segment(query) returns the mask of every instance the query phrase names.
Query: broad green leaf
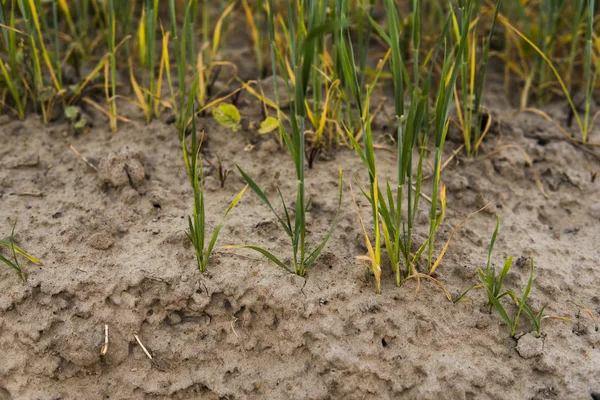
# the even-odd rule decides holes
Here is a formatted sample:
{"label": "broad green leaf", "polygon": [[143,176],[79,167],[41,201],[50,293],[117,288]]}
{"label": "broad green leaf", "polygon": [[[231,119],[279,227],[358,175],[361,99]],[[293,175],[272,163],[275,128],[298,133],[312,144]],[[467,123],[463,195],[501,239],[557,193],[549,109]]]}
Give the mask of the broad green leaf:
{"label": "broad green leaf", "polygon": [[86,126],[87,122],[88,121],[84,118],[80,118],[73,126],[77,129],[82,129]]}
{"label": "broad green leaf", "polygon": [[259,134],[266,134],[271,132],[277,129],[279,125],[279,122],[277,118],[271,117],[267,117],[262,123],[261,121],[260,127],[258,131]]}
{"label": "broad green leaf", "polygon": [[70,120],[75,120],[79,114],[79,109],[75,106],[69,106],[65,108],[65,116]]}
{"label": "broad green leaf", "polygon": [[213,108],[212,114],[215,119],[218,123],[224,127],[232,129],[234,132],[239,129],[241,117],[238,109],[234,105],[225,103],[220,103],[217,107]]}

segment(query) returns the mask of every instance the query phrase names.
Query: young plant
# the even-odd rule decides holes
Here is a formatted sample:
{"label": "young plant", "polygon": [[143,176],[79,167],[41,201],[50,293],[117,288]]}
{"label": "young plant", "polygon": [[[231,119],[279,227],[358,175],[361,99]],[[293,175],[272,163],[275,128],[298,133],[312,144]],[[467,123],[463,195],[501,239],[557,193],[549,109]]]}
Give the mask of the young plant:
{"label": "young plant", "polygon": [[117,128],[117,108],[116,101],[117,95],[116,91],[117,83],[116,56],[116,26],[115,9],[113,0],[106,0],[106,9],[108,26],[107,31],[107,41],[109,52],[109,56],[105,66],[105,92],[109,113],[110,127],[113,132],[116,132]]}
{"label": "young plant", "polygon": [[[422,170],[429,128],[429,96],[432,79],[433,62],[427,75],[422,77],[418,57],[421,40],[421,3],[413,0],[413,21],[411,37],[415,67],[414,66],[412,80],[402,53],[400,21],[394,0],[385,0],[384,4],[388,17],[389,34],[371,20],[382,39],[390,46],[390,68],[393,82],[397,130],[394,138],[397,144],[396,189],[388,181],[380,188],[376,183],[378,179],[370,120],[369,102],[373,86],[367,88],[366,93],[362,95],[358,75],[355,68],[353,51],[348,33],[340,30],[336,36],[337,56],[349,92],[353,94],[360,120],[363,149],[351,133],[348,137],[367,168],[369,175],[369,190],[364,192],[371,205],[375,239],[374,250],[376,258],[372,263],[379,264],[379,249],[384,242],[398,286],[411,277],[423,277],[440,284],[431,276],[439,264],[440,259],[432,263],[434,236],[445,215],[445,191],[440,183],[441,161],[442,152],[448,127],[448,118],[451,100],[458,72],[457,60],[461,60],[467,45],[467,32],[473,5],[470,0],[460,11],[460,19],[463,23],[460,29],[458,46],[450,52],[446,49],[448,20],[445,25],[437,49],[433,51],[434,57],[443,45],[445,51],[440,82],[435,104],[434,125],[435,164],[432,191],[429,238],[415,254],[411,253],[412,239],[423,179]],[[428,251],[428,275],[418,273],[415,265],[426,248]],[[416,174],[413,168],[413,153],[418,142],[422,143]],[[348,1],[338,0],[338,9],[344,16],[348,7]],[[410,96],[410,104],[406,107],[404,98],[406,91]],[[441,212],[438,216],[438,191],[441,198]]]}
{"label": "young plant", "polygon": [[26,282],[26,275],[22,268],[18,259],[16,254],[18,254],[26,258],[35,264],[40,264],[40,261],[36,258],[30,255],[17,246],[14,242],[14,233],[16,225],[16,220],[12,228],[10,241],[0,241],[0,245],[6,247],[10,249],[12,254],[12,260],[5,257],[0,254],[0,261],[4,263],[18,272],[22,280]]}
{"label": "young plant", "polygon": [[547,318],[559,318],[564,320],[564,317],[553,317],[544,315],[544,312],[547,306],[547,303],[542,307],[538,313],[535,313],[526,303],[523,308],[523,312],[525,312],[529,317],[538,338],[542,337],[542,321]]}
{"label": "young plant", "polygon": [[[29,56],[31,57],[33,66],[33,87],[32,91],[34,99],[40,106],[42,113],[44,123],[48,124],[56,98],[61,92],[61,86],[57,77],[48,51],[45,45],[40,18],[40,11],[44,12],[40,7],[40,2],[32,1],[18,0],[18,5],[25,23],[26,31],[29,41]],[[51,84],[47,85],[42,70],[42,61],[46,66],[50,76]]]}
{"label": "young plant", "polygon": [[[478,49],[477,45],[479,24],[481,19],[480,4],[475,4],[476,10],[472,17],[468,34],[468,45],[466,50],[462,55],[460,67],[460,101],[459,98],[459,90],[455,91],[455,97],[459,122],[463,135],[465,147],[468,155],[476,155],[486,132],[482,127],[484,112],[482,105],[482,101],[487,75],[490,47],[498,14],[502,4],[502,0],[497,0],[494,10],[489,34],[483,46],[483,52],[481,64],[477,59]],[[457,36],[460,28],[458,20],[453,12],[454,29]]]}
{"label": "young plant", "polygon": [[[530,317],[532,324],[539,336],[541,333],[541,323],[545,306],[536,315],[526,303],[533,284],[534,272],[534,262],[532,258],[530,265],[530,275],[526,286],[523,295],[519,296],[509,289],[503,290],[503,283],[511,268],[513,263],[513,259],[510,255],[504,265],[501,271],[497,273],[495,266],[492,265],[491,256],[500,226],[500,216],[498,216],[497,221],[488,250],[488,257],[486,269],[478,268],[478,275],[480,283],[470,288],[466,291],[453,302],[456,303],[467,300],[466,294],[474,289],[485,288],[487,293],[488,299],[487,305],[490,310],[495,309],[510,328],[511,332],[511,338],[515,336],[516,330],[521,314],[524,312]],[[514,302],[516,308],[511,317],[500,300],[507,296]]]}
{"label": "young plant", "polygon": [[198,77],[197,99],[199,106],[203,109],[208,105],[212,96],[216,94],[212,90],[221,70],[224,66],[228,67],[234,71],[234,76],[227,83],[231,83],[237,75],[237,68],[233,63],[225,61],[218,61],[218,55],[221,44],[221,37],[224,30],[223,26],[228,17],[234,9],[236,2],[231,2],[218,19],[213,30],[212,43],[208,38],[208,15],[209,11],[208,6],[208,0],[204,0],[203,15],[204,19],[203,36],[204,42],[196,57],[195,72]]}
{"label": "young plant", "polygon": [[[205,272],[223,223],[226,217],[229,213],[237,204],[240,200],[248,186],[246,185],[233,200],[225,212],[221,220],[215,228],[208,243],[206,243],[207,235],[206,227],[205,200],[204,196],[202,160],[200,158],[200,152],[203,136],[198,140],[196,128],[194,106],[195,90],[193,87],[188,98],[188,102],[185,111],[185,121],[191,120],[191,155],[189,154],[186,142],[186,122],[180,133],[182,142],[183,157],[194,194],[194,211],[192,216],[188,217],[188,222],[189,230],[186,234],[192,243],[195,250],[198,267],[201,272]],[[194,82],[197,83],[197,77]]]}
{"label": "young plant", "polygon": [[[530,276],[523,294],[520,298],[513,292],[508,290],[497,296],[492,296],[488,285],[489,281],[485,284],[488,292],[488,296],[489,300],[505,322],[511,328],[511,337],[515,337],[516,330],[521,314],[524,310],[526,302],[532,287],[534,274],[534,262],[531,258]],[[508,317],[508,313],[500,301],[501,298],[507,294],[514,302],[517,308],[512,317]],[[484,279],[484,276],[479,271],[480,279]],[[507,265],[509,270],[512,263]]]}
{"label": "young plant", "polygon": [[8,106],[5,101],[2,101],[2,108],[7,107],[16,115],[21,119],[25,119],[25,109],[24,105],[26,101],[26,97],[21,94],[20,89],[17,62],[17,48],[15,16],[15,0],[11,0],[10,15],[8,22],[6,19],[2,3],[0,3],[0,30],[3,32],[4,44],[9,56],[8,64],[5,66],[5,61],[0,59],[0,68],[2,73],[2,77],[14,103],[14,107]]}
{"label": "young plant", "polygon": [[69,120],[71,128],[76,132],[84,132],[89,129],[87,126],[88,122],[86,118],[82,113],[80,108],[76,106],[67,106],[64,111],[66,118]]}
{"label": "young plant", "polygon": [[[257,246],[247,245],[229,246],[229,248],[246,248],[260,253],[280,267],[303,277],[309,268],[313,266],[325,247],[335,227],[341,206],[342,192],[342,170],[339,176],[339,196],[336,214],[328,232],[319,245],[311,253],[306,247],[306,212],[311,201],[306,202],[305,185],[305,141],[306,97],[311,69],[315,55],[316,42],[326,33],[339,26],[340,22],[333,21],[323,24],[317,23],[325,20],[319,14],[323,10],[319,7],[311,7],[306,10],[303,2],[288,2],[288,25],[290,58],[292,62],[294,103],[292,107],[291,126],[291,135],[285,130],[280,118],[279,128],[295,166],[297,182],[295,213],[293,221],[282,194],[278,191],[283,206],[284,218],[278,214],[264,192],[249,175],[244,172],[241,167],[236,166],[245,180],[258,197],[276,217],[291,241],[293,264],[288,266],[279,258],[266,249]],[[277,82],[277,64],[285,81],[291,80],[277,46],[274,34],[273,0],[267,0],[268,12],[269,36],[271,48],[271,60],[273,67],[274,81]],[[277,108],[279,117],[279,93],[276,85]],[[309,18],[304,21],[305,14]]]}
{"label": "young plant", "polygon": [[[549,55],[516,27],[504,16],[500,14],[497,19],[506,27],[507,34],[516,45],[523,68],[519,69],[510,59],[508,55],[504,57],[507,62],[525,81],[525,88],[522,95],[521,104],[521,110],[532,112],[540,115],[549,121],[553,122],[560,132],[572,141],[585,144],[589,142],[588,138],[595,118],[590,115],[592,96],[600,67],[600,56],[594,64],[593,43],[595,38],[594,31],[594,18],[595,0],[587,0],[586,39],[583,68],[584,80],[582,87],[584,94],[584,114],[582,119],[568,86],[572,85],[569,77],[565,83],[558,70],[556,64]],[[550,70],[556,79],[561,91],[568,102],[570,115],[569,120],[574,116],[581,138],[577,138],[564,127],[541,109],[527,107],[528,93],[533,81],[534,74],[537,70],[528,66],[526,53],[524,49],[525,45],[529,46],[542,61],[544,66]],[[577,12],[577,4],[574,4],[575,12]],[[578,31],[573,27],[574,32]],[[598,145],[596,142],[591,145]]]}
{"label": "young plant", "polygon": [[[134,70],[133,61],[129,59],[130,79],[138,104],[145,114],[146,122],[150,122],[155,117],[160,116],[161,91],[163,74],[165,66],[169,67],[168,60],[169,55],[168,48],[169,34],[163,34],[163,38],[162,53],[158,76],[155,76],[156,50],[156,36],[158,12],[158,0],[146,0],[143,5],[138,32],[139,61],[145,71],[144,80],[144,88],[140,87],[134,75]],[[167,72],[170,81],[170,71]]]}
{"label": "young plant", "polygon": [[[499,275],[496,275],[496,271],[491,261],[491,257],[494,245],[498,234],[500,223],[500,217],[498,214],[496,225],[491,238],[490,244],[488,247],[488,256],[485,271],[480,268],[478,270],[478,274],[480,277],[481,283],[470,288],[466,291],[453,302],[456,303],[467,300],[466,295],[468,293],[472,290],[484,287],[488,288],[490,295],[497,298],[501,292],[504,280],[512,265],[513,256],[509,256],[504,266]],[[491,307],[492,303],[488,302],[487,306]]]}

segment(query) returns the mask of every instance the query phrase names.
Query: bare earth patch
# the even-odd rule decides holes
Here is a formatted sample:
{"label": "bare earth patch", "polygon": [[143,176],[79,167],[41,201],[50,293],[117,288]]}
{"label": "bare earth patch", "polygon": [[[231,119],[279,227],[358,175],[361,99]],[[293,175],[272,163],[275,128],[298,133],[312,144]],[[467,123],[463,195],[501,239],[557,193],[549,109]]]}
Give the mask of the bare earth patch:
{"label": "bare earth patch", "polygon": [[[286,273],[251,252],[222,249],[226,244],[260,244],[285,257],[288,245],[273,217],[251,193],[247,193],[225,224],[207,275],[200,274],[184,232],[192,205],[192,195],[181,156],[181,147],[174,128],[160,121],[138,127],[123,125],[116,135],[100,124],[84,136],[64,138],[60,123],[45,128],[35,116],[22,123],[4,118],[0,131],[0,229],[5,240],[15,217],[19,218],[15,238],[18,244],[42,260],[42,266],[22,262],[29,279],[24,284],[10,268],[0,268],[0,399],[168,399],[366,399],[370,398],[461,399],[589,399],[600,390],[600,337],[588,315],[571,302],[581,303],[600,313],[600,179],[592,182],[591,175],[600,168],[597,149],[587,153],[561,139],[555,129],[540,117],[497,112],[487,141],[489,149],[515,144],[529,155],[542,179],[547,198],[540,191],[521,151],[514,146],[488,158],[473,160],[459,154],[441,174],[449,189],[448,218],[440,232],[440,248],[458,222],[491,199],[494,206],[470,220],[457,234],[438,272],[438,278],[455,296],[477,282],[476,268],[484,265],[497,211],[503,218],[493,260],[501,265],[510,253],[518,260],[505,284],[520,291],[528,281],[528,257],[536,260],[535,281],[531,296],[535,310],[548,302],[547,315],[570,317],[570,321],[544,319],[542,339],[530,333],[514,341],[497,313],[488,314],[484,292],[471,292],[472,301],[453,305],[436,286],[423,280],[417,294],[415,281],[396,289],[389,267],[385,265],[380,296],[354,256],[365,253],[359,223],[346,185],[341,219],[324,255],[304,279]],[[267,138],[261,138],[250,152],[244,134],[224,131],[207,118],[207,157],[236,161],[275,197],[277,185],[287,197],[293,191],[292,161]],[[338,166],[343,166],[346,180],[364,179],[362,165],[351,150],[338,150],[333,160],[319,161],[307,174],[307,192],[314,197],[309,217],[311,237],[323,237],[336,208]],[[234,173],[221,190],[213,170],[207,178],[208,223],[213,227],[244,182]],[[68,142],[102,170],[98,174],[69,151]],[[109,347],[104,358],[100,355],[106,323],[109,327]],[[391,172],[393,155],[382,150],[379,155]],[[459,137],[447,144],[447,158],[459,143]],[[135,333],[151,355],[150,361],[134,337]],[[517,332],[530,332],[525,318]],[[365,200],[358,200],[365,217],[368,213]],[[384,133],[391,129],[382,122],[378,128]],[[423,241],[427,232],[417,231]]]}

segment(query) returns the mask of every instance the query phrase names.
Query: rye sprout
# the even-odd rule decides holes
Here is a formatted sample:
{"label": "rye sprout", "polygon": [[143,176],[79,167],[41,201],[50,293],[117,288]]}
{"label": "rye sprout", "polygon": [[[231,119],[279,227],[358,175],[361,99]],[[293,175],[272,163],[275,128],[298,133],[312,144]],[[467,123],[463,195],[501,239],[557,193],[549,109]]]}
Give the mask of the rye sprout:
{"label": "rye sprout", "polygon": [[[396,284],[400,285],[404,279],[418,275],[415,264],[423,252],[428,248],[428,275],[422,276],[435,281],[431,276],[439,264],[440,258],[433,263],[434,236],[444,218],[445,210],[445,189],[440,184],[441,157],[447,131],[451,99],[458,73],[457,60],[461,60],[466,49],[469,23],[473,5],[473,1],[467,1],[459,11],[460,29],[458,46],[452,51],[448,51],[447,34],[448,20],[444,26],[442,36],[434,53],[444,46],[444,58],[433,118],[435,154],[435,164],[433,178],[429,238],[415,254],[411,253],[413,231],[421,193],[423,159],[428,140],[429,116],[428,102],[432,78],[433,63],[426,75],[422,77],[419,62],[422,12],[420,1],[412,1],[413,19],[411,41],[415,66],[411,80],[401,49],[400,19],[394,0],[385,0],[384,3],[388,17],[389,34],[371,20],[380,35],[390,47],[390,64],[394,93],[397,128],[395,139],[397,147],[396,189],[387,180],[384,187],[379,187],[370,121],[369,104],[372,87],[367,87],[366,93],[362,95],[354,63],[354,56],[348,32],[340,30],[336,37],[339,52],[338,59],[341,64],[346,84],[355,99],[362,128],[363,149],[350,133],[350,141],[368,169],[370,188],[365,194],[370,203],[374,226],[375,244],[370,269],[379,269],[382,238],[396,278]],[[422,144],[416,173],[413,169],[413,152],[420,140]],[[344,16],[348,6],[347,0],[338,0],[338,9]],[[441,192],[441,211],[438,216],[438,192]],[[404,98],[406,91],[411,98],[407,109]],[[402,217],[405,209],[407,216]]]}
{"label": "rye sprout", "polygon": [[[466,150],[469,155],[476,155],[486,130],[482,130],[483,113],[482,98],[486,82],[490,47],[498,14],[502,4],[502,0],[497,0],[494,10],[489,34],[483,46],[482,60],[479,64],[477,58],[478,50],[477,45],[478,31],[481,18],[479,0],[475,5],[475,11],[470,26],[467,49],[462,56],[460,71],[460,84],[461,96],[459,106],[459,95],[455,93],[458,114]],[[456,35],[459,31],[458,20],[453,17]]]}
{"label": "rye sprout", "polygon": [[[17,49],[15,15],[15,0],[12,0],[11,3],[9,20],[7,22],[3,6],[0,2],[0,22],[4,40],[4,44],[9,56],[8,65],[8,70],[4,61],[0,59],[0,68],[2,71],[2,76],[15,105],[16,109],[10,108],[21,120],[25,118],[24,98],[22,99],[18,84]],[[7,105],[3,102],[3,107]]]}
{"label": "rye sprout", "polygon": [[[156,35],[158,11],[158,0],[146,0],[143,5],[138,32],[138,42],[140,63],[145,70],[144,83],[145,88],[141,88],[135,78],[134,73],[133,60],[129,60],[130,80],[139,105],[142,109],[146,117],[146,122],[150,122],[153,117],[158,117],[160,113],[161,90],[163,71],[169,67],[168,60],[168,48],[169,34],[163,34],[163,40],[161,61],[159,69],[158,77],[155,78],[156,48]],[[170,82],[170,70],[167,74]]]}
{"label": "rye sprout", "polygon": [[[522,42],[518,47],[521,63],[527,71],[517,69],[512,61],[506,56],[507,64],[518,71],[525,80],[525,88],[522,95],[521,104],[521,109],[537,113],[555,124],[560,132],[572,140],[587,143],[592,124],[595,119],[590,119],[590,115],[592,96],[600,66],[600,57],[593,66],[593,42],[595,38],[593,32],[595,0],[587,0],[586,39],[586,46],[584,52],[583,72],[585,81],[582,86],[585,98],[583,119],[580,115],[568,86],[569,79],[565,82],[552,59],[552,55],[546,53],[528,37],[510,22],[506,16],[499,14],[498,19],[507,29],[507,35],[515,42]],[[529,46],[550,70],[556,79],[568,103],[571,114],[575,119],[582,139],[577,139],[547,114],[541,110],[533,108],[527,108],[527,94],[532,83],[536,68],[528,70],[524,45]],[[577,31],[574,27],[572,31]]]}
{"label": "rye sprout", "polygon": [[[206,242],[207,236],[205,208],[204,188],[203,185],[204,181],[202,163],[200,156],[203,134],[198,141],[196,126],[194,109],[195,87],[197,86],[193,86],[188,98],[185,110],[185,121],[191,120],[191,156],[188,152],[188,148],[186,142],[186,122],[180,133],[182,144],[183,156],[187,171],[194,194],[194,211],[192,216],[188,217],[188,223],[189,231],[186,232],[187,236],[192,243],[195,250],[198,267],[201,272],[205,272],[212,253],[225,218],[229,213],[238,203],[246,190],[247,184],[237,195],[230,204],[219,223],[214,229],[207,245]],[[197,76],[193,83],[197,85]]]}
{"label": "rye sprout", "polygon": [[[324,34],[344,25],[345,21],[326,21],[320,14],[324,11],[322,7],[316,7],[316,2],[288,2],[288,25],[286,29],[288,33],[289,55],[292,67],[292,76],[289,75],[282,54],[277,47],[274,33],[273,0],[267,0],[268,10],[269,37],[271,48],[271,60],[273,67],[273,79],[277,82],[277,65],[285,81],[293,80],[293,90],[294,102],[292,106],[291,127],[291,135],[286,131],[279,117],[279,129],[294,163],[297,181],[295,212],[292,222],[291,212],[279,190],[278,191],[284,213],[283,218],[278,214],[264,192],[241,167],[236,166],[245,180],[258,197],[276,217],[291,241],[293,265],[287,265],[279,258],[266,249],[257,246],[247,245],[228,246],[232,248],[246,248],[260,253],[280,267],[303,277],[306,272],[316,261],[325,247],[334,229],[341,205],[342,193],[342,170],[339,175],[339,196],[336,214],[328,232],[317,247],[311,252],[306,247],[306,213],[311,200],[306,201],[305,190],[305,120],[307,116],[306,98],[311,71],[317,48],[316,44]],[[278,88],[276,87],[277,108],[280,110]]]}
{"label": "rye sprout", "polygon": [[[42,28],[40,21],[40,10],[38,7],[40,3],[32,0],[18,0],[18,4],[27,30],[27,35],[29,39],[29,53],[32,59],[33,68],[34,94],[36,101],[40,103],[44,123],[48,123],[54,102],[54,97],[60,92],[61,87],[55,74],[51,59],[44,43]],[[42,73],[42,62],[46,65],[52,82],[51,86],[47,86]]]}
{"label": "rye sprout", "polygon": [[[519,297],[515,292],[503,288],[504,281],[510,270],[513,264],[513,260],[512,255],[508,257],[502,269],[498,273],[491,260],[493,248],[498,234],[500,223],[500,216],[498,216],[495,228],[488,249],[488,254],[487,263],[485,269],[479,268],[477,272],[479,277],[480,283],[470,288],[466,291],[453,302],[455,303],[467,300],[466,295],[473,289],[485,288],[487,293],[488,301],[487,305],[490,310],[496,309],[499,314],[511,330],[511,337],[515,336],[516,330],[520,317],[523,312],[530,317],[533,326],[539,337],[541,334],[541,323],[545,306],[536,314],[531,309],[526,303],[529,295],[532,288],[534,275],[534,260],[531,258],[530,267],[530,275],[523,294]],[[517,308],[511,317],[500,300],[504,297],[510,298]]]}
{"label": "rye sprout", "polygon": [[[116,58],[116,26],[115,9],[113,0],[107,0],[106,2],[108,27],[107,30],[107,37],[109,52],[109,57],[105,69],[105,88],[107,103],[109,110],[110,127],[113,132],[116,132],[117,128],[117,117],[116,94],[117,81]],[[110,92],[109,89],[109,81],[110,83]]]}

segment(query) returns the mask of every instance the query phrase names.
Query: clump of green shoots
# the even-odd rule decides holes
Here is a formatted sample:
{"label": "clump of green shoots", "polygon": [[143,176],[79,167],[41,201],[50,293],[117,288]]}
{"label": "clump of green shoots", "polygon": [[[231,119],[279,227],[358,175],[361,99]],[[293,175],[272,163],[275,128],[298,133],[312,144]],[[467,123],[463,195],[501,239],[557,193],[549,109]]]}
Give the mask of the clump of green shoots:
{"label": "clump of green shoots", "polygon": [[0,28],[3,34],[4,45],[9,55],[8,63],[5,66],[5,61],[0,58],[0,68],[2,71],[2,76],[5,84],[11,96],[14,103],[15,108],[7,106],[5,101],[2,101],[2,108],[6,107],[13,111],[20,119],[24,119],[25,115],[25,105],[26,97],[21,95],[19,88],[19,83],[17,63],[17,45],[15,15],[15,9],[14,0],[12,0],[10,11],[10,15],[7,21],[2,4],[0,4]]}
{"label": "clump of green shoots", "polygon": [[[460,67],[460,85],[456,86],[460,88],[460,98],[457,90],[455,94],[459,122],[463,135],[465,147],[468,155],[476,155],[487,130],[482,127],[484,112],[482,101],[487,75],[490,47],[499,11],[502,5],[502,0],[497,0],[494,10],[489,34],[483,46],[483,53],[481,63],[477,61],[478,48],[477,44],[480,21],[482,16],[480,11],[481,5],[477,1],[468,33],[468,45],[466,50],[462,55]],[[455,34],[459,36],[459,22],[452,10],[454,28]],[[461,38],[457,37],[457,41]]]}
{"label": "clump of green shoots", "polygon": [[[410,80],[408,63],[402,56],[400,20],[394,0],[385,0],[384,4],[388,17],[388,34],[371,20],[380,36],[390,47],[390,66],[393,80],[397,131],[394,138],[397,146],[397,185],[394,190],[388,180],[383,188],[378,185],[378,181],[369,110],[369,102],[373,86],[367,86],[366,93],[361,93],[360,80],[355,68],[353,51],[348,31],[340,30],[335,37],[338,49],[338,57],[348,90],[353,95],[358,111],[362,132],[363,148],[350,133],[351,142],[367,168],[369,175],[369,190],[364,192],[370,203],[374,226],[375,242],[368,263],[374,272],[380,269],[381,257],[381,248],[384,242],[398,285],[410,278],[423,278],[431,280],[442,287],[432,276],[444,253],[434,263],[433,256],[434,236],[445,216],[445,190],[440,181],[442,152],[448,128],[450,106],[458,72],[458,64],[467,48],[468,28],[474,1],[467,1],[458,13],[460,24],[458,45],[452,50],[448,49],[448,20],[445,25],[433,58],[443,46],[444,54],[441,79],[435,101],[435,108],[432,121],[434,126],[435,164],[433,175],[429,238],[415,254],[411,253],[413,234],[423,179],[423,163],[429,135],[430,119],[428,102],[432,84],[433,61],[428,57],[431,63],[429,72],[422,77],[419,56],[421,37],[421,22],[422,16],[421,3],[416,0],[412,1],[413,17],[411,40],[413,52],[413,76]],[[416,263],[427,249],[427,275],[417,272]],[[416,173],[413,169],[413,153],[418,144],[422,145]],[[347,0],[338,0],[337,7],[342,16],[346,14],[349,4]],[[406,106],[404,96],[408,92],[411,102]],[[438,215],[438,192],[441,200],[441,211]],[[370,242],[365,232],[367,247],[371,248]],[[380,282],[376,282],[377,292],[380,292]]]}
{"label": "clump of green shoots", "polygon": [[[592,97],[600,67],[600,59],[593,54],[595,37],[594,30],[595,0],[572,1],[570,8],[572,14],[571,38],[567,56],[563,57],[567,60],[565,73],[559,72],[560,66],[557,59],[554,55],[558,25],[561,19],[556,17],[557,10],[562,11],[552,2],[542,2],[542,9],[539,22],[544,24],[538,35],[533,37],[517,27],[505,16],[500,14],[497,19],[506,27],[507,41],[506,53],[503,57],[506,63],[506,79],[508,83],[511,69],[515,72],[526,82],[521,98],[521,109],[539,114],[556,126],[563,135],[574,142],[588,143],[591,130],[598,115],[591,116]],[[571,120],[575,119],[580,136],[578,138],[541,109],[527,107],[529,92],[538,77],[538,100],[542,101],[547,87],[551,87],[550,77],[554,77],[569,106],[569,116],[567,125],[571,126]],[[582,117],[572,95],[574,84],[573,74],[575,70],[576,51],[581,31],[585,32],[585,44],[583,51],[581,72],[584,78],[579,87],[584,94],[583,115]],[[527,22],[527,16],[520,2],[513,2],[519,12],[520,19],[528,30],[534,30]],[[530,65],[528,50],[532,50],[535,55],[534,64]],[[518,54],[518,60],[514,57]],[[597,61],[593,62],[595,56]]]}
{"label": "clump of green shoots", "polygon": [[197,52],[195,28],[198,0],[186,0],[183,25],[179,33],[177,28],[175,2],[174,0],[169,0],[171,27],[170,35],[173,39],[179,87],[179,94],[175,93],[171,80],[168,56],[168,48],[162,51],[167,53],[167,56],[163,58],[166,65],[165,70],[173,99],[173,108],[176,116],[177,126],[181,128],[185,120],[185,104],[187,98],[185,80],[189,64],[195,78],[196,89],[194,88],[201,113],[219,103],[222,99],[211,100],[218,94],[212,93],[212,88],[222,68],[227,67],[233,70],[233,77],[228,80],[230,84],[237,76],[237,68],[233,63],[225,61],[219,61],[217,56],[220,49],[224,23],[235,7],[236,2],[231,2],[225,9],[215,24],[212,39],[209,36],[210,21],[209,16],[209,0],[203,0],[203,21],[202,34],[203,44]]}
{"label": "clump of green shoots", "polygon": [[[192,188],[194,193],[194,211],[192,216],[188,217],[188,222],[189,230],[186,234],[192,243],[195,250],[199,271],[205,272],[212,253],[225,218],[229,213],[238,203],[246,190],[247,186],[242,189],[233,200],[225,212],[221,220],[214,229],[207,245],[206,242],[207,237],[204,190],[203,184],[204,180],[203,174],[202,161],[200,157],[200,152],[203,139],[203,134],[198,141],[194,110],[195,88],[195,84],[189,95],[187,105],[185,109],[185,121],[191,120],[191,154],[189,154],[186,142],[186,122],[180,133],[182,144],[183,156]],[[197,76],[193,83],[197,84]]]}
{"label": "clump of green shoots", "polygon": [[[324,11],[322,7],[309,7],[303,2],[287,2],[288,14],[287,39],[289,43],[288,50],[294,77],[289,76],[284,57],[277,47],[274,31],[273,0],[267,0],[268,19],[272,69],[273,69],[280,134],[283,138],[294,163],[297,181],[295,212],[293,220],[282,194],[278,191],[283,206],[284,218],[278,214],[264,192],[249,175],[238,166],[238,170],[253,191],[275,216],[291,241],[293,260],[293,265],[287,265],[279,258],[266,249],[257,246],[247,245],[228,246],[231,248],[246,248],[260,253],[280,267],[299,276],[304,276],[306,272],[316,261],[325,247],[333,231],[341,205],[342,193],[342,173],[340,168],[339,182],[340,188],[337,210],[332,224],[328,232],[317,247],[311,253],[306,247],[306,212],[311,202],[306,200],[305,187],[305,121],[307,117],[306,98],[310,76],[316,51],[316,44],[324,34],[342,25],[343,21],[326,21],[321,14]],[[281,119],[277,81],[277,66],[286,83],[293,77],[293,91],[294,101],[290,118],[291,134],[284,129]],[[292,95],[292,89],[288,86],[288,90]]]}
{"label": "clump of green shoots", "polygon": [[[488,249],[488,257],[485,269],[478,268],[478,275],[480,283],[470,288],[453,301],[456,303],[467,300],[466,295],[473,289],[485,288],[487,293],[488,301],[487,305],[490,310],[495,309],[510,328],[511,332],[511,338],[515,336],[519,320],[522,313],[528,315],[539,338],[541,334],[541,322],[545,318],[543,314],[546,307],[544,305],[538,313],[534,313],[530,307],[526,303],[533,285],[534,273],[534,259],[530,260],[530,274],[528,282],[522,295],[518,296],[515,292],[503,288],[504,281],[510,270],[513,264],[513,260],[512,255],[508,257],[502,269],[498,273],[491,261],[491,257],[494,245],[498,234],[500,223],[500,216],[498,216],[497,221]],[[505,297],[510,298],[515,305],[516,309],[511,316],[501,301]]]}
{"label": "clump of green shoots", "polygon": [[12,260],[7,258],[0,254],[0,261],[4,263],[18,272],[22,280],[26,282],[26,275],[17,257],[17,253],[18,254],[26,258],[30,261],[36,264],[40,264],[40,261],[36,258],[30,255],[17,246],[14,241],[14,233],[17,221],[14,222],[11,233],[10,241],[0,241],[0,245],[6,247],[10,249],[12,254]]}
{"label": "clump of green shoots", "polygon": [[[156,52],[156,34],[158,18],[158,0],[146,0],[143,5],[137,35],[138,39],[137,46],[139,50],[139,61],[145,73],[143,77],[143,87],[140,86],[135,78],[133,60],[129,58],[129,72],[131,84],[137,99],[137,104],[143,111],[147,122],[160,115],[161,91],[162,82],[164,71],[170,67],[168,59],[169,55],[168,50],[168,45],[170,36],[169,32],[163,34],[162,54],[159,69],[158,76],[155,76]],[[167,71],[168,78],[170,84],[170,71]]]}
{"label": "clump of green shoots", "polygon": [[110,126],[112,131],[116,133],[117,127],[117,106],[116,101],[117,97],[117,80],[116,57],[116,24],[115,9],[113,0],[106,0],[107,16],[107,41],[109,52],[109,57],[107,61],[107,66],[105,76],[105,89],[109,114]]}

